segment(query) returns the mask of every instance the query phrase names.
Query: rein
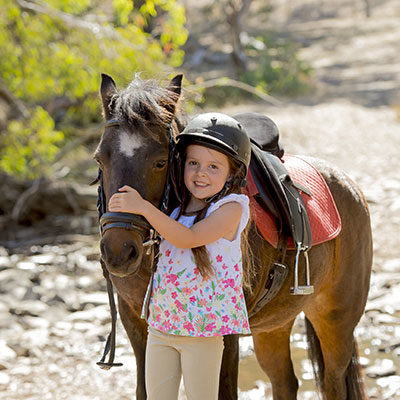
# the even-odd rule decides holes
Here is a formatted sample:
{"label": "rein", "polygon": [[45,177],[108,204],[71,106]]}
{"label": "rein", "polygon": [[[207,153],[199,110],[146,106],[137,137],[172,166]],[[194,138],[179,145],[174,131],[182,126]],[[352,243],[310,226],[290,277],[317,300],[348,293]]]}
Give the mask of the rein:
{"label": "rein", "polygon": [[[152,278],[156,268],[159,255],[159,250],[160,236],[143,216],[129,213],[117,212],[107,212],[107,200],[104,192],[103,179],[103,172],[99,167],[97,178],[89,184],[92,185],[99,183],[98,188],[97,207],[99,215],[99,228],[102,238],[107,230],[116,228],[137,231],[141,235],[143,247],[148,247],[145,254],[149,256],[154,245],[154,257],[152,267]],[[115,303],[113,287],[106,265],[102,257],[100,261],[104,276],[107,283],[107,291],[109,299],[111,319],[111,330],[107,338],[102,357],[96,364],[101,368],[107,370],[115,366],[122,366],[122,363],[114,363],[116,338],[116,329],[117,311]],[[167,177],[159,210],[165,213],[168,209],[169,199],[171,188],[171,170],[175,149],[175,141],[173,136],[172,122],[168,124],[169,144]],[[112,119],[105,123],[105,128],[116,126],[120,126],[120,121],[116,119]],[[105,361],[108,354],[109,354],[109,360]]]}

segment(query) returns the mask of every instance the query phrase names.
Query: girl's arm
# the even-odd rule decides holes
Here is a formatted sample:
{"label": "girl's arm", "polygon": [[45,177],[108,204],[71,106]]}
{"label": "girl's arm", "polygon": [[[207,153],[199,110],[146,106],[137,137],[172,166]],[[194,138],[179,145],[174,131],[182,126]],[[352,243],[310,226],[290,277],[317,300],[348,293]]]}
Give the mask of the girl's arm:
{"label": "girl's arm", "polygon": [[146,200],[144,200],[136,190],[128,186],[124,186],[118,190],[121,192],[114,194],[109,201],[109,211],[116,212],[127,212],[137,214],[144,216],[163,238],[170,242],[176,247],[184,249],[197,247],[211,243],[221,238],[232,239],[238,227],[242,212],[242,208],[240,204],[236,202],[225,203],[208,217],[198,222],[189,228],[171,218],[160,211],[152,204]]}

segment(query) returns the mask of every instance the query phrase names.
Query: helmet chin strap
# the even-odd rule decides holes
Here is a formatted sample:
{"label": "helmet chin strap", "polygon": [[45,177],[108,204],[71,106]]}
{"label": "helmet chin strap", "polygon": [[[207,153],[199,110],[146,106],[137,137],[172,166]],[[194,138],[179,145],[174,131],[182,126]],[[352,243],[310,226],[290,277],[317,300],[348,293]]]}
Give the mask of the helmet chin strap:
{"label": "helmet chin strap", "polygon": [[212,196],[205,199],[205,201],[208,205],[210,203],[218,200],[225,196],[228,190],[233,186],[239,185],[241,187],[245,187],[246,185],[246,179],[244,178],[240,178],[239,176],[243,170],[242,166],[241,166],[234,176],[226,181],[222,189],[217,193]]}

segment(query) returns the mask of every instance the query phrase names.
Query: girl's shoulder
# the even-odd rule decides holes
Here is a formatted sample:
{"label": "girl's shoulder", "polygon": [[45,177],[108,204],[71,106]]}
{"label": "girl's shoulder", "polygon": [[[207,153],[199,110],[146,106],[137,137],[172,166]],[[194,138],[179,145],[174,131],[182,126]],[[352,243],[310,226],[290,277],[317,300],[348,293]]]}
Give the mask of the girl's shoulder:
{"label": "girl's shoulder", "polygon": [[234,240],[240,238],[240,234],[246,226],[248,222],[250,217],[249,200],[248,196],[241,194],[236,194],[232,193],[227,195],[214,203],[212,203],[207,212],[206,216],[208,216],[217,209],[224,204],[232,202],[237,202],[241,205],[242,209],[242,213],[237,232]]}
{"label": "girl's shoulder", "polygon": [[231,193],[227,195],[221,199],[211,204],[207,212],[208,215],[220,207],[224,204],[232,202],[237,202],[242,206],[242,210],[243,212],[248,213],[249,207],[249,200],[247,195]]}

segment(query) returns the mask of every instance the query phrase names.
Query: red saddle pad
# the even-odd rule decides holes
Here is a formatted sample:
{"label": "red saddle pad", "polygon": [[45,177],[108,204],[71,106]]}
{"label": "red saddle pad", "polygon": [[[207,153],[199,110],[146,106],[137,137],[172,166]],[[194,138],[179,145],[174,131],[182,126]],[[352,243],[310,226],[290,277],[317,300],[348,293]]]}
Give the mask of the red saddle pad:
{"label": "red saddle pad", "polygon": [[[312,245],[316,245],[330,240],[337,236],[341,230],[341,219],[330,191],[325,181],[320,173],[309,163],[300,157],[286,154],[283,158],[284,164],[290,175],[293,181],[298,183],[308,188],[313,193],[311,197],[306,194],[302,193],[301,194],[308,213],[312,235]],[[278,243],[278,233],[276,223],[274,217],[263,209],[253,197],[258,191],[250,173],[247,176],[248,183],[244,189],[244,193],[249,196],[251,215],[264,239],[276,248]],[[289,238],[288,245],[288,249],[294,249],[293,241]]]}

